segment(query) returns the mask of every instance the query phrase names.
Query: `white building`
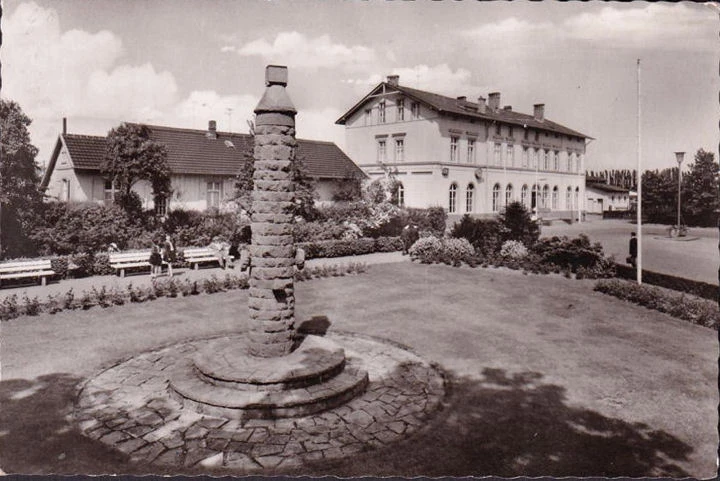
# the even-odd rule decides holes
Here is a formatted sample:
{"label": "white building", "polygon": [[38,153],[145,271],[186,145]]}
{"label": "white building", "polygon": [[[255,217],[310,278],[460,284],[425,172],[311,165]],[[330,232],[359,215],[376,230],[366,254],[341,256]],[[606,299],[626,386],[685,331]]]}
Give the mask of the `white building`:
{"label": "white building", "polygon": [[[235,179],[247,155],[252,153],[253,139],[250,135],[215,131],[215,121],[210,121],[208,131],[160,126],[149,126],[152,140],[164,145],[167,150],[167,161],[171,171],[171,197],[167,199],[153,199],[150,183],[144,181],[138,182],[132,189],[139,194],[145,209],[154,208],[162,215],[169,209],[205,210],[209,208],[219,208],[233,193]],[[113,200],[115,186],[99,172],[106,150],[106,137],[71,134],[63,132],[59,137],[41,184],[47,196],[61,201],[78,202],[103,202]],[[303,159],[309,175],[314,179],[320,202],[332,201],[333,197],[346,181],[367,178],[364,174],[342,150],[333,143],[329,142],[299,139],[297,156]]]}
{"label": "white building", "polygon": [[443,206],[451,216],[467,213],[478,215],[494,215],[512,200],[522,201],[528,208],[538,208],[542,217],[548,219],[577,219],[585,195],[585,158],[586,142],[590,137],[544,118],[544,104],[535,104],[533,116],[516,112],[510,106],[500,107],[500,93],[490,93],[488,101],[481,96],[473,103],[465,97],[452,98],[399,85],[399,76],[389,76],[346,112],[336,123],[345,125],[347,154],[373,179],[392,171],[401,183],[400,198],[408,207]]}

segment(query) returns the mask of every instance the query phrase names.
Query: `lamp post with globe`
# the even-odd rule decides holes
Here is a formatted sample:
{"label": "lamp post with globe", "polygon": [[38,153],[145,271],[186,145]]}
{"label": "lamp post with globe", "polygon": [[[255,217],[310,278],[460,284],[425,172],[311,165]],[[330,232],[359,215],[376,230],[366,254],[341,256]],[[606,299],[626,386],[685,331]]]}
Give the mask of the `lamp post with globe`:
{"label": "lamp post with globe", "polygon": [[677,214],[677,218],[676,231],[678,236],[682,236],[685,234],[685,230],[681,223],[681,188],[682,176],[681,165],[684,159],[685,152],[675,152],[676,160],[678,164],[678,197]]}

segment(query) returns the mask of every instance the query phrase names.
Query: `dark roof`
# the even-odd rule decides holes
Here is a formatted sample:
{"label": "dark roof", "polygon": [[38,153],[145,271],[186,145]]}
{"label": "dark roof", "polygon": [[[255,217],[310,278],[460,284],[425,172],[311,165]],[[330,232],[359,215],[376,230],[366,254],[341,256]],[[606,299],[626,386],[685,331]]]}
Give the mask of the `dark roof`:
{"label": "dark roof", "polygon": [[357,111],[366,101],[370,97],[383,87],[401,92],[410,98],[426,104],[439,112],[474,119],[481,119],[500,122],[534,128],[572,136],[591,139],[589,136],[547,119],[537,120],[534,116],[510,110],[500,109],[494,112],[487,109],[485,113],[478,112],[478,103],[445,96],[434,93],[398,85],[392,85],[388,83],[381,83],[340,118],[335,123],[344,125],[350,115]]}
{"label": "dark roof", "polygon": [[[182,174],[235,176],[247,152],[252,154],[253,138],[248,134],[217,132],[217,138],[208,137],[205,130],[198,130],[148,125],[153,140],[166,146],[168,154],[168,164],[173,173]],[[298,156],[304,159],[309,175],[316,178],[327,179],[339,179],[365,175],[361,170],[338,146],[331,142],[298,139]],[[67,146],[75,168],[82,170],[98,170],[106,151],[106,137],[71,134],[63,134],[62,138]]]}
{"label": "dark roof", "polygon": [[628,193],[629,191],[628,189],[617,186],[604,183],[589,183],[585,186],[588,188],[594,188],[602,191],[614,193]]}

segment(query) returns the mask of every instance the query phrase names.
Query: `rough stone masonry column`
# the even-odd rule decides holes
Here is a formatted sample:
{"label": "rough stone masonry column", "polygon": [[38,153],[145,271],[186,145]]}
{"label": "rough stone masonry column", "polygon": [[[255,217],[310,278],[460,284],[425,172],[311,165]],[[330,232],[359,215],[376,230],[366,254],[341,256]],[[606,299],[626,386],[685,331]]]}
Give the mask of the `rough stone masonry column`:
{"label": "rough stone masonry column", "polygon": [[255,111],[256,115],[254,145],[254,186],[252,206],[252,242],[250,249],[252,271],[249,283],[249,312],[251,323],[248,347],[249,354],[259,357],[277,357],[289,354],[292,350],[294,338],[294,283],[295,249],[292,232],[293,215],[290,210],[294,204],[295,196],[291,170],[296,155],[295,122],[296,111],[285,89],[288,75],[287,68],[279,66],[267,66],[266,71],[266,90]]}

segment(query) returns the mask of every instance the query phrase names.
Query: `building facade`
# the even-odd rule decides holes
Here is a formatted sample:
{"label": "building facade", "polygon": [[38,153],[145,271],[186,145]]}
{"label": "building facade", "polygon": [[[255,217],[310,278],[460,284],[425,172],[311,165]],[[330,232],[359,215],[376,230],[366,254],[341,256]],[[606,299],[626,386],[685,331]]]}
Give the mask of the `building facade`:
{"label": "building facade", "polygon": [[500,93],[492,93],[473,102],[464,97],[452,98],[399,85],[399,76],[389,76],[335,122],[345,126],[347,152],[371,179],[392,174],[401,182],[399,198],[408,207],[443,206],[450,215],[472,214],[478,216],[498,214],[510,201],[520,201],[530,209],[536,208],[544,218],[577,219],[584,208],[585,188],[585,153],[588,136],[546,119],[543,104],[535,104],[533,116],[516,112],[509,106],[500,107]]}
{"label": "building facade", "polygon": [[631,209],[631,194],[628,189],[604,183],[588,183],[586,187],[586,211],[590,214],[601,214],[608,211],[626,211]]}
{"label": "building facade", "polygon": [[[171,197],[163,199],[153,198],[151,186],[147,181],[137,182],[132,188],[140,197],[144,208],[157,210],[162,215],[169,209],[205,210],[212,208],[222,209],[233,195],[235,179],[247,155],[252,153],[253,141],[251,136],[246,134],[219,132],[215,130],[215,124],[212,120],[207,131],[159,126],[149,126],[152,140],[165,145],[168,155],[167,159],[171,172]],[[106,137],[69,134],[64,132],[59,137],[42,181],[42,187],[48,197],[61,201],[74,202],[110,202],[114,199],[115,191],[114,185],[101,174],[100,167],[106,152]],[[298,140],[298,157],[304,160],[308,175],[314,180],[319,202],[330,202],[346,181],[367,178],[360,168],[334,143],[308,140]]]}

